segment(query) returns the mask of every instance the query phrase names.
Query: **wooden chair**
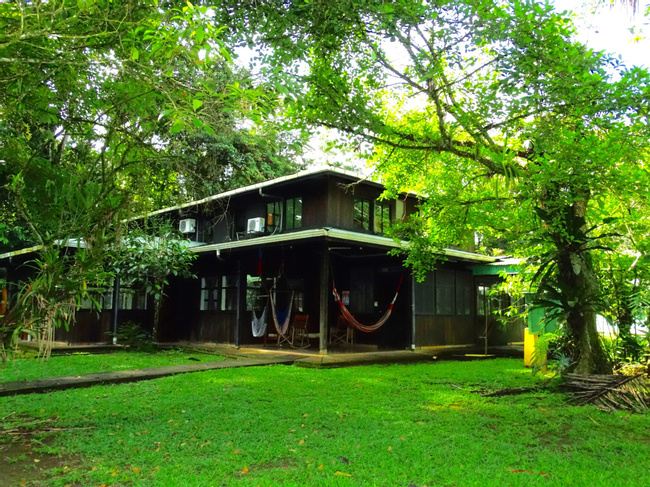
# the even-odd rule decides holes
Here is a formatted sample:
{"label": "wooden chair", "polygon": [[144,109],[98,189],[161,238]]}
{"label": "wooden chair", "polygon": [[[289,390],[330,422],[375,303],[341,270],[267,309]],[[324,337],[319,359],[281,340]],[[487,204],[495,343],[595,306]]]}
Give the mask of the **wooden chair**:
{"label": "wooden chair", "polygon": [[342,344],[354,344],[354,330],[343,316],[339,315],[335,326],[331,328],[330,333],[330,338],[329,342],[331,345]]}
{"label": "wooden chair", "polygon": [[305,348],[309,346],[308,325],[309,314],[296,314],[293,319],[293,322],[291,332],[291,342],[293,347]]}

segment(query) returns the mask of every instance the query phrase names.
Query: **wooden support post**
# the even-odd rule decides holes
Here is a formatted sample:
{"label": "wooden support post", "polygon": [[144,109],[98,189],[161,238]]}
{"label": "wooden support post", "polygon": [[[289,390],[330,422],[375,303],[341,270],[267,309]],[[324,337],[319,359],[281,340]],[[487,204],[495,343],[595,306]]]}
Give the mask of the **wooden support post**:
{"label": "wooden support post", "polygon": [[234,336],[235,346],[240,349],[242,342],[242,333],[243,321],[247,315],[246,310],[246,300],[247,276],[245,272],[242,272],[241,260],[237,260],[237,297],[236,322]]}
{"label": "wooden support post", "polygon": [[117,337],[118,317],[119,307],[120,299],[119,301],[120,285],[120,281],[119,277],[115,277],[113,284],[112,309],[112,320],[113,336],[112,341],[113,345],[117,344]]}
{"label": "wooden support post", "polygon": [[411,274],[411,280],[410,291],[411,303],[410,307],[411,319],[411,349],[414,350],[416,349],[416,318],[415,320],[416,313],[415,292],[416,280],[413,274]]}
{"label": "wooden support post", "polygon": [[319,333],[319,350],[320,354],[327,354],[329,312],[330,281],[329,270],[329,249],[326,242],[321,256],[320,271],[320,288]]}

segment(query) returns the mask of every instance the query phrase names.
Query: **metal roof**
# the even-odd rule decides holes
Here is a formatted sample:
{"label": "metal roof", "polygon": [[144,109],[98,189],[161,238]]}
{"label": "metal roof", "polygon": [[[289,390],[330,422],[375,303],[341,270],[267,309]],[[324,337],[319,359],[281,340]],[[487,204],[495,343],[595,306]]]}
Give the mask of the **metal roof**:
{"label": "metal roof", "polygon": [[337,168],[322,167],[305,170],[289,175],[273,179],[213,195],[200,199],[178,205],[157,210],[148,213],[144,215],[131,218],[133,220],[147,216],[153,216],[171,211],[178,210],[218,200],[227,198],[245,193],[254,191],[274,185],[280,184],[303,178],[329,174],[334,175],[343,176],[352,179],[369,183],[378,187],[384,187],[381,183],[369,180],[368,177],[356,172]]}
{"label": "metal roof", "polygon": [[[329,238],[353,242],[357,244],[368,244],[391,248],[408,248],[409,242],[405,241],[398,242],[390,238],[376,235],[366,234],[331,228],[319,228],[275,235],[270,235],[247,239],[194,247],[191,250],[197,253],[203,253],[213,251],[219,252],[226,250],[242,249],[280,243],[299,242],[306,240],[318,238]],[[447,257],[455,257],[469,262],[491,263],[497,261],[498,258],[452,249],[443,249],[443,254]]]}
{"label": "metal roof", "polygon": [[36,246],[30,247],[4,253],[0,254],[0,260],[11,257],[17,256],[34,252],[41,250],[43,247],[42,245],[38,245]]}

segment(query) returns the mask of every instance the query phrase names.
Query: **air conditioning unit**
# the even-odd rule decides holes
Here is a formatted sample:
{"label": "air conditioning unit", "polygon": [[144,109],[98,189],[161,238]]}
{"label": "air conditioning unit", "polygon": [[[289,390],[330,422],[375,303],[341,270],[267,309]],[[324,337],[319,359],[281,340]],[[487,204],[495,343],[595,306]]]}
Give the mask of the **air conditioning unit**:
{"label": "air conditioning unit", "polygon": [[263,217],[261,217],[248,219],[247,224],[247,233],[259,233],[264,232],[265,226],[265,220]]}
{"label": "air conditioning unit", "polygon": [[195,232],[196,228],[196,220],[194,219],[182,219],[179,223],[179,231],[182,233],[186,234]]}

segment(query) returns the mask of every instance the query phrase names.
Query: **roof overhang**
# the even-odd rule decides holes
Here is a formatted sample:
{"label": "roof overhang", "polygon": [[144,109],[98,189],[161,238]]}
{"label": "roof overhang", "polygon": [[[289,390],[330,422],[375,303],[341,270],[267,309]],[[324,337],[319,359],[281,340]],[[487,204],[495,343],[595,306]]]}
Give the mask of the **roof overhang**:
{"label": "roof overhang", "polygon": [[[263,236],[246,239],[206,245],[192,244],[190,250],[199,254],[209,252],[218,252],[229,250],[246,249],[278,244],[300,243],[318,239],[328,239],[362,245],[369,245],[386,249],[386,251],[393,249],[401,249],[408,251],[409,241],[399,241],[378,235],[366,234],[331,228],[318,228],[316,229],[308,229],[294,232]],[[494,264],[498,265],[498,258],[459,250],[446,248],[436,254],[470,263]],[[0,254],[0,260],[7,258],[39,251],[43,246],[37,246]],[[76,247],[80,244],[69,239],[65,246]]]}
{"label": "roof overhang", "polygon": [[17,250],[0,254],[0,260],[13,257],[40,251],[43,247],[41,244],[36,246],[30,247]]}
{"label": "roof overhang", "polygon": [[[317,239],[330,239],[339,241],[383,247],[387,250],[396,249],[408,250],[409,241],[397,241],[393,239],[376,235],[366,234],[331,228],[319,228],[317,229],[309,229],[295,232],[264,236],[247,239],[194,247],[191,250],[197,253],[218,252],[229,250],[256,248],[269,245],[299,243]],[[491,263],[497,261],[497,258],[453,249],[443,249],[442,255],[448,258],[455,258],[463,261],[475,263]]]}

